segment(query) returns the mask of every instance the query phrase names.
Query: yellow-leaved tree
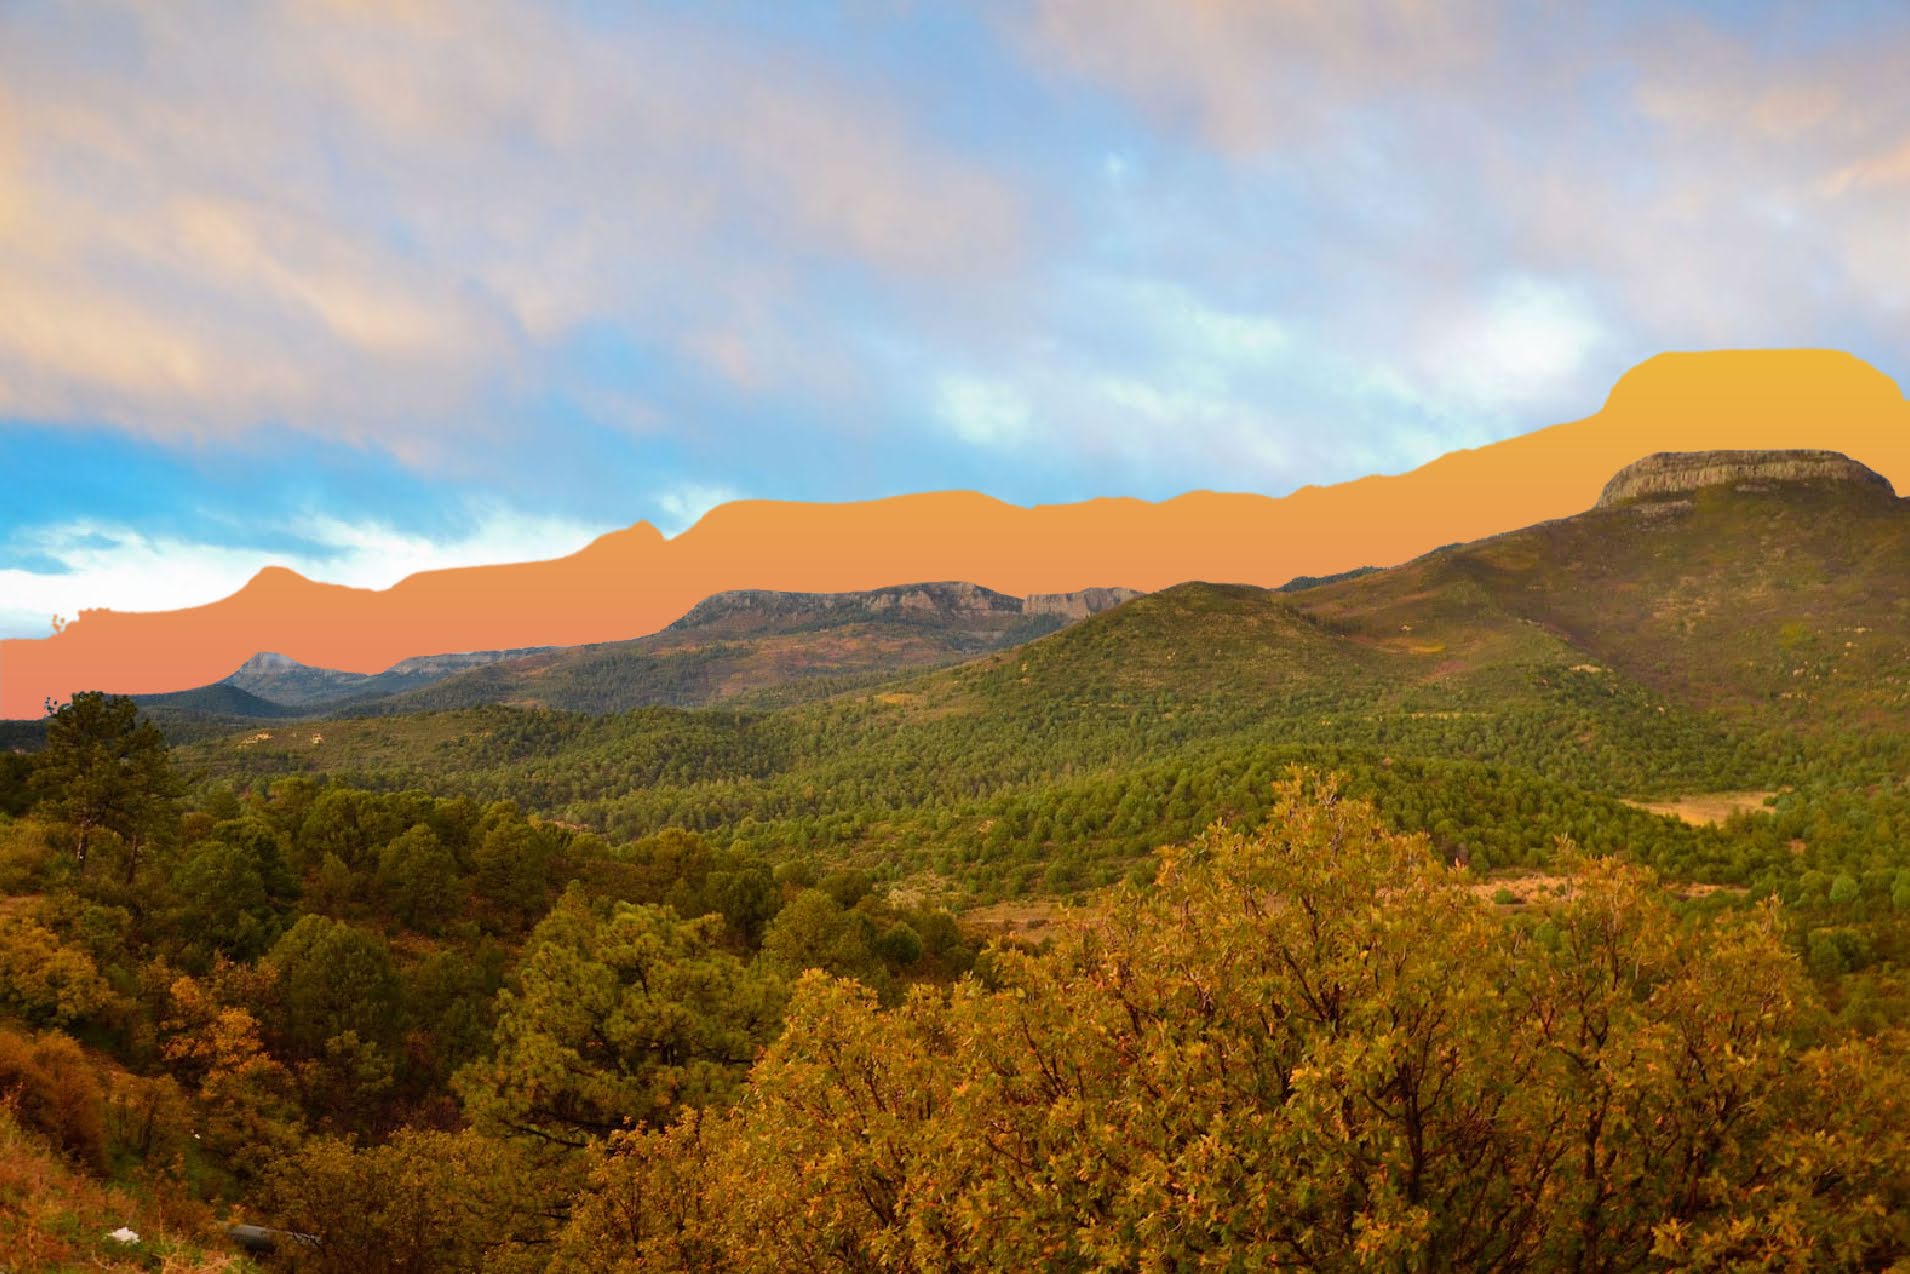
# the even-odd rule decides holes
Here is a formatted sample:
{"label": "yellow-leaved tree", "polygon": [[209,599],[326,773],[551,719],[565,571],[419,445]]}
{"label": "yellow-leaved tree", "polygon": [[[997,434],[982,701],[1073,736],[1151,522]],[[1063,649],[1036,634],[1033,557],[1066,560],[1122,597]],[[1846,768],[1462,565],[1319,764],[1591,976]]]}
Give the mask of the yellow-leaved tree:
{"label": "yellow-leaved tree", "polygon": [[1077,918],[1049,952],[996,951],[986,974],[946,994],[922,988],[891,1010],[858,985],[813,972],[798,983],[785,1028],[729,1111],[609,1139],[560,1246],[560,1268],[893,1270],[1271,1268],[1429,1270],[1708,1268],[1877,1268],[1910,1254],[1910,1107],[1903,1041],[1887,1038],[1808,1046],[1812,995],[1769,907],[1686,924],[1645,872],[1609,862],[1576,861],[1549,907],[1508,918],[1484,903],[1416,837],[1391,834],[1371,806],[1342,796],[1333,783],[1297,775],[1283,785],[1271,821],[1253,833],[1220,830],[1164,856],[1157,882]]}

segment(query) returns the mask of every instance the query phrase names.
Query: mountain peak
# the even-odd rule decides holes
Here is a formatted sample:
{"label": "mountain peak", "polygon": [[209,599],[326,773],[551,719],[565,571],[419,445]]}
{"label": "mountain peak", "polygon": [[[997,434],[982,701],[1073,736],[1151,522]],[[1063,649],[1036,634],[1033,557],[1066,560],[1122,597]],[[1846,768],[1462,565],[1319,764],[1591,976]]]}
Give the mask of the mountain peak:
{"label": "mountain peak", "polygon": [[1606,508],[1647,497],[1681,494],[1715,486],[1787,482],[1847,482],[1876,487],[1894,495],[1892,485],[1878,473],[1838,452],[1825,450],[1710,450],[1687,452],[1659,452],[1626,466],[1604,487],[1595,507]]}
{"label": "mountain peak", "polygon": [[710,596],[668,627],[668,631],[686,631],[724,623],[763,622],[799,616],[922,618],[930,616],[1052,616],[1068,621],[1099,613],[1140,595],[1137,589],[1098,587],[1064,593],[1040,593],[1018,598],[963,581],[943,581],[892,586],[846,593],[806,593],[765,590],[730,590]]}
{"label": "mountain peak", "polygon": [[287,656],[274,652],[259,652],[250,657],[225,680],[232,681],[248,674],[275,673],[305,668],[307,666]]}

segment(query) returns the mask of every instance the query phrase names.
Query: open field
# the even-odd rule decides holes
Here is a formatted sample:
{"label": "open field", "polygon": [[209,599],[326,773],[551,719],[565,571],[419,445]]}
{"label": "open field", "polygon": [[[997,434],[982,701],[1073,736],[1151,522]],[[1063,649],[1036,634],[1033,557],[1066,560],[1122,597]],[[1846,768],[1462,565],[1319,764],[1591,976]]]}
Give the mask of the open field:
{"label": "open field", "polygon": [[1778,794],[1773,791],[1754,790],[1750,791],[1707,793],[1656,801],[1633,801],[1628,803],[1650,812],[1675,817],[1688,824],[1696,826],[1713,826],[1721,824],[1734,814],[1742,812],[1760,812],[1768,809],[1770,800]]}

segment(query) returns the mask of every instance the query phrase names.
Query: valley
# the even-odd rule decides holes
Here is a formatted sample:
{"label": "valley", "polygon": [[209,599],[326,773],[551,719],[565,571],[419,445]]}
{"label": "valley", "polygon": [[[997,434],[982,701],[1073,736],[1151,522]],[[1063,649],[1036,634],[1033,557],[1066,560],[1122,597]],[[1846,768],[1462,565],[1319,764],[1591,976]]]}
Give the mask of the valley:
{"label": "valley", "polygon": [[978,4],[0,0],[0,1274],[1910,1274],[1910,5],[1013,0]]}
{"label": "valley", "polygon": [[[1406,1146],[1420,1117],[1444,1126],[1458,1201],[1521,1189],[1591,1099],[1550,1029],[1608,1032],[1612,1101],[1675,1132],[1639,1149],[1629,1188],[1668,1191],[1654,1209],[1741,1234],[1743,1188],[1680,1203],[1677,1166],[1693,1154],[1732,1174],[1706,1113],[1739,1090],[1679,1068],[1727,1055],[1762,1096],[1728,1144],[1788,1164],[1796,1146],[1842,1146],[1834,1176],[1782,1176],[1824,1218],[1778,1238],[1815,1252],[1835,1233],[1875,1254],[1910,1241],[1869,1199],[1910,1200],[1899,1109],[1910,987],[1910,504],[1858,466],[1760,454],[1647,459],[1586,511],[1376,568],[1272,588],[1221,582],[1025,599],[951,582],[825,596],[754,591],[713,596],[660,633],[622,643],[417,660],[365,677],[260,656],[218,685],[140,700],[80,694],[0,760],[0,1083],[32,1098],[0,1133],[63,1149],[31,1169],[51,1184],[72,1164],[175,1162],[171,1208],[67,1182],[24,1232],[49,1252],[78,1219],[118,1206],[198,1254],[219,1243],[216,1202],[320,1239],[325,1269],[377,1262],[418,1235],[417,1268],[594,1269],[607,1249],[682,1269],[807,1259],[799,1221],[822,1191],[851,1190],[821,1244],[895,1243],[896,1223],[862,1201],[899,1173],[917,1189],[955,1174],[961,1198],[1058,1190],[1074,1209],[1174,1213],[1123,1169],[1125,1138],[1157,1138],[1188,1174],[1209,1131],[1163,1129],[1184,1114],[1222,1128],[1244,1065],[1271,1123],[1226,1134],[1289,1165],[1337,1137],[1293,1088],[1316,1082],[1368,1114],[1360,1136]],[[1512,1229],[1478,1230],[1455,1203],[1434,1240],[1455,1259],[1519,1269],[1583,1215],[1536,1199]],[[1332,1253],[1360,1241],[1297,1195],[1255,1233],[1275,1251]],[[1419,1116],[1393,1103],[1421,1048],[1446,1085]],[[1635,1256],[1684,1238],[1614,1213],[1614,1240]],[[1011,1244],[1068,1242],[1039,1211],[1004,1220]],[[1388,1059],[1380,1071],[1309,1069],[1353,1040]],[[988,1233],[955,1225],[922,1250],[985,1251]],[[1223,1171],[1202,1179],[1237,1211],[1257,1191]],[[1118,1185],[1044,1175],[1081,1153]],[[1317,1190],[1353,1189],[1344,1166],[1320,1168]],[[1608,1188],[1595,1167],[1572,1190]]]}
{"label": "valley", "polygon": [[[954,666],[776,707],[773,687],[716,713],[653,708],[608,715],[502,705],[324,721],[322,746],[305,730],[199,741],[183,754],[210,775],[240,779],[304,772],[386,789],[416,786],[507,799],[622,839],[681,825],[767,853],[789,845],[843,856],[890,879],[926,875],[985,896],[1107,885],[1162,844],[1190,836],[1216,817],[1254,818],[1279,767],[1299,761],[1350,770],[1369,791],[1394,790],[1447,852],[1492,866],[1531,862],[1560,833],[1611,849],[1630,839],[1722,855],[1713,833],[1662,828],[1623,802],[1731,789],[1798,789],[1822,766],[1898,766],[1910,719],[1910,643],[1905,642],[1910,523],[1901,500],[1869,483],[1803,481],[1738,491],[1729,484],[1633,500],[1298,592],[1188,583],[1132,600],[1046,637]],[[1546,787],[1574,813],[1550,818],[1482,811],[1463,821],[1424,812],[1472,784]],[[471,686],[508,664],[466,673]]]}

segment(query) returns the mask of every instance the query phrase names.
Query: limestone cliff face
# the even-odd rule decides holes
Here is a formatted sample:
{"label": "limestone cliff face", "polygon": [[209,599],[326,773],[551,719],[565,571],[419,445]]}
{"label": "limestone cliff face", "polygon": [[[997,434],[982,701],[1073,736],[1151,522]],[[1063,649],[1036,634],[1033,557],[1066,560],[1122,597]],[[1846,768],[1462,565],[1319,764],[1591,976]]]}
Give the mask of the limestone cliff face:
{"label": "limestone cliff face", "polygon": [[1092,588],[1074,592],[1031,595],[1024,600],[965,582],[936,582],[837,594],[792,593],[768,590],[732,590],[707,598],[670,626],[670,630],[690,630],[723,624],[754,623],[801,617],[901,614],[924,616],[1057,616],[1066,621],[1084,618],[1141,595],[1127,588]]}
{"label": "limestone cliff face", "polygon": [[1023,613],[1031,615],[1057,615],[1070,620],[1080,619],[1112,608],[1141,595],[1136,589],[1118,588],[1093,588],[1067,593],[1031,594],[1023,600]]}
{"label": "limestone cliff face", "polygon": [[826,616],[841,619],[889,614],[960,616],[1017,615],[1021,612],[1021,600],[961,581],[905,585],[853,592],[827,594],[770,590],[729,590],[704,599],[667,628],[670,632],[729,626],[754,627],[788,621],[806,622]]}
{"label": "limestone cliff face", "polygon": [[1878,473],[1838,452],[1819,450],[1714,450],[1656,453],[1622,468],[1605,487],[1595,507],[1606,508],[1644,498],[1683,494],[1714,486],[1799,482],[1841,481],[1873,486],[1894,494],[1891,484]]}

